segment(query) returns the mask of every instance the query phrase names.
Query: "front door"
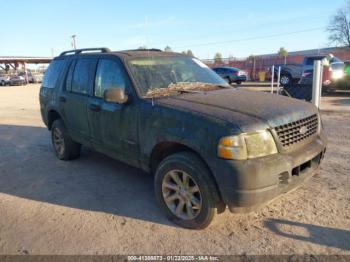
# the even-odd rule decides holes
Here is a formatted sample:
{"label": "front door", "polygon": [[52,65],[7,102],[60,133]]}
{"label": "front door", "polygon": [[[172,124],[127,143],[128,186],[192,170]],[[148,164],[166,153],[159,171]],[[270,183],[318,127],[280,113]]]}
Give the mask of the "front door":
{"label": "front door", "polygon": [[88,105],[88,116],[93,144],[96,149],[122,161],[126,162],[132,165],[138,165],[138,151],[137,126],[138,116],[136,103],[131,102],[123,105],[104,101],[103,96],[105,91],[112,88],[119,88],[124,89],[125,93],[131,98],[131,82],[122,64],[118,58],[101,58],[98,62],[96,73],[93,95],[90,99]]}

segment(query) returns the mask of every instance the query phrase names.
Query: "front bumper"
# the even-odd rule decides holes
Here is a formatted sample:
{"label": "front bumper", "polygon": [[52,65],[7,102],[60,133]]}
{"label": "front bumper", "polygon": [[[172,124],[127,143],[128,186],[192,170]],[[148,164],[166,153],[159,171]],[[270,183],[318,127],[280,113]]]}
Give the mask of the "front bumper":
{"label": "front bumper", "polygon": [[297,187],[304,181],[315,173],[324,156],[326,145],[326,140],[324,136],[320,135],[312,142],[292,152],[286,153],[280,153],[260,158],[243,161],[239,161],[219,159],[212,159],[209,164],[216,179],[221,195],[223,201],[229,208],[231,212],[236,212],[241,213],[253,211],[280,195],[289,191]]}

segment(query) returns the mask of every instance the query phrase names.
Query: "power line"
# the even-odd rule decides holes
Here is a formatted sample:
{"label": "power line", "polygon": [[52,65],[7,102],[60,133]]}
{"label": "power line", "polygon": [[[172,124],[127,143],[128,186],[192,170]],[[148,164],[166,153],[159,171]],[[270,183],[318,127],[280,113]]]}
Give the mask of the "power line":
{"label": "power line", "polygon": [[276,34],[269,35],[265,36],[253,37],[238,39],[223,41],[211,42],[199,44],[191,45],[177,46],[173,48],[180,48],[195,47],[213,45],[217,45],[231,43],[235,42],[246,41],[262,39],[272,38],[280,36],[290,35],[308,32],[317,31],[322,29],[324,28],[319,27],[317,28],[313,28],[302,30],[289,32]]}

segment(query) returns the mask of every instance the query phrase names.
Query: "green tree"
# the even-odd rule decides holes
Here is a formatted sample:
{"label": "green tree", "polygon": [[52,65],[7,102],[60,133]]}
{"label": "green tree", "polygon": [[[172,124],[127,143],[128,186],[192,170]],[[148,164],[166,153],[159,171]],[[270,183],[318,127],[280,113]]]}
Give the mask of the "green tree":
{"label": "green tree", "polygon": [[217,52],[214,57],[214,62],[217,63],[222,63],[222,54],[218,52]]}
{"label": "green tree", "polygon": [[166,52],[172,52],[172,51],[171,47],[167,46],[166,46],[164,50]]}
{"label": "green tree", "polygon": [[350,47],[350,1],[348,1],[346,6],[338,10],[335,14],[331,19],[327,28],[327,30],[329,34],[329,40],[331,44],[336,44],[337,46],[346,47]]}
{"label": "green tree", "polygon": [[190,56],[194,57],[193,52],[191,50],[187,50],[186,54],[189,56]]}
{"label": "green tree", "polygon": [[288,63],[287,62],[288,51],[283,47],[281,47],[278,52],[278,54],[280,57],[284,57],[284,64]]}

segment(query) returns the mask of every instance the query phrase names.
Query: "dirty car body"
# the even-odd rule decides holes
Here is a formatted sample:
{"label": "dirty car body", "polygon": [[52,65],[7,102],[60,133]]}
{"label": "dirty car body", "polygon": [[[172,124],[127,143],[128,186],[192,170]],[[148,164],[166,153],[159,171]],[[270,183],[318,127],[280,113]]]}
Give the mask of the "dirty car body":
{"label": "dirty car body", "polygon": [[[43,121],[53,132],[58,120],[64,125],[71,140],[78,145],[85,145],[128,164],[155,174],[155,189],[158,202],[168,217],[180,225],[190,228],[202,228],[208,226],[213,216],[209,214],[212,206],[221,213],[227,205],[232,212],[246,212],[254,210],[267,202],[299,185],[315,173],[324,155],[326,143],[318,110],[312,104],[285,97],[263,93],[238,90],[230,87],[218,76],[197,59],[174,53],[161,52],[156,50],[135,50],[130,51],[91,53],[83,54],[79,52],[58,57],[53,61],[61,61],[54,87],[50,85],[46,75],[40,91],[41,110]],[[98,95],[99,82],[103,81],[103,75],[99,76],[101,60],[108,59],[118,64],[123,75],[122,90],[126,98],[120,103],[111,101],[106,90],[104,96]],[[72,92],[74,79],[77,65],[82,59],[89,60],[90,72],[87,91],[82,94]],[[179,186],[174,185],[178,182],[177,176],[182,177],[183,183]],[[53,143],[57,140],[53,134]]]}

